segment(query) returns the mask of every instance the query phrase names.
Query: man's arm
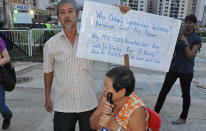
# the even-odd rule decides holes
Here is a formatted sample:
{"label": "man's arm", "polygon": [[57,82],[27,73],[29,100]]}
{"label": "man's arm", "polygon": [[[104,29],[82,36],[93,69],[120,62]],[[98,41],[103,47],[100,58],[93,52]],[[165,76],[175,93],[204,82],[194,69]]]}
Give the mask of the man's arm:
{"label": "man's arm", "polygon": [[54,72],[50,72],[52,73],[44,73],[44,77],[45,91],[45,99],[46,97],[45,105],[45,109],[49,112],[53,111],[52,110],[52,103],[50,95],[51,93],[51,88],[53,80],[53,76]]}
{"label": "man's arm", "polygon": [[91,114],[90,120],[90,124],[91,128],[97,130],[97,129],[101,129],[101,126],[99,124],[100,117],[102,114],[102,108],[101,110],[103,103],[103,96],[101,96],[99,102],[98,106],[92,115]]}

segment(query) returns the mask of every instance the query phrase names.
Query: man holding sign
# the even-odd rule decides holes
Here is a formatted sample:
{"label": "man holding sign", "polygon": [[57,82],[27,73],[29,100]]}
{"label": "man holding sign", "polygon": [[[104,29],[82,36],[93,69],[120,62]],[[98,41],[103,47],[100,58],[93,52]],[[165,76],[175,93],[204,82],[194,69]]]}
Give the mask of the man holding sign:
{"label": "man holding sign", "polygon": [[[82,131],[91,131],[92,129],[90,128],[89,119],[94,110],[97,106],[97,100],[94,88],[92,87],[94,86],[93,77],[91,71],[92,65],[92,61],[90,60],[79,58],[76,57],[79,33],[77,31],[77,19],[79,15],[79,11],[75,0],[61,0],[57,6],[57,11],[58,17],[63,27],[63,31],[54,36],[49,40],[46,43],[44,47],[44,71],[45,91],[45,95],[46,99],[45,103],[45,107],[48,112],[55,111],[54,116],[54,131],[75,131],[75,126],[78,119],[79,123],[80,129]],[[52,83],[53,83],[55,96],[54,99],[54,107],[52,101],[50,95]],[[124,11],[128,7],[122,7],[121,10]]]}
{"label": "man holding sign", "polygon": [[[89,121],[90,116],[93,112],[97,105],[97,99],[93,85],[94,85],[91,70],[92,64],[91,60],[82,59],[76,57],[76,51],[78,42],[77,21],[79,15],[79,11],[75,0],[61,0],[57,6],[57,11],[58,17],[62,25],[63,31],[54,36],[46,42],[44,49],[44,71],[45,91],[45,95],[46,99],[45,103],[45,107],[48,112],[55,111],[54,116],[54,131],[75,131],[75,126],[78,119],[79,123],[80,129],[82,131],[91,131],[92,129],[90,128]],[[51,87],[53,82],[54,90],[54,106],[50,97]]]}

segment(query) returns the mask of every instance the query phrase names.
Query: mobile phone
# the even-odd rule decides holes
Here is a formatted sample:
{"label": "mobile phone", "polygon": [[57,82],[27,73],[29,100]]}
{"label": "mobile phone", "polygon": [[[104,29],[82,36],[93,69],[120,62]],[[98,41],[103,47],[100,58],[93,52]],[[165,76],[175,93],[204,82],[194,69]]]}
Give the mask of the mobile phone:
{"label": "mobile phone", "polygon": [[110,92],[108,92],[107,97],[107,101],[111,104],[113,104],[112,99],[112,93]]}
{"label": "mobile phone", "polygon": [[184,25],[181,25],[179,32],[179,35],[184,35]]}

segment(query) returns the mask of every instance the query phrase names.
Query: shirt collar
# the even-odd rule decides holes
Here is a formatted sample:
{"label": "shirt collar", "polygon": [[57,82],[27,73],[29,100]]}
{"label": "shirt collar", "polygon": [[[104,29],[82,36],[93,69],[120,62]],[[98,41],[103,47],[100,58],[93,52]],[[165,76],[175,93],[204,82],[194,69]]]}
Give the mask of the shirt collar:
{"label": "shirt collar", "polygon": [[[66,37],[66,35],[64,31],[65,30],[62,30],[59,35],[60,35],[61,39],[63,37]],[[79,30],[77,28],[77,36],[79,36]]]}

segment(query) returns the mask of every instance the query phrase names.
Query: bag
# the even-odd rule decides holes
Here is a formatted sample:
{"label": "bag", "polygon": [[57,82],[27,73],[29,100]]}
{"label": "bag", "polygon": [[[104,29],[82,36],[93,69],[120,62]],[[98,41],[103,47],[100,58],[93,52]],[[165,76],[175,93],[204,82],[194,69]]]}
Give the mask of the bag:
{"label": "bag", "polygon": [[11,63],[8,63],[4,65],[5,66],[0,67],[1,74],[2,84],[5,90],[7,91],[11,91],[15,88],[16,82],[16,75],[14,67]]}

